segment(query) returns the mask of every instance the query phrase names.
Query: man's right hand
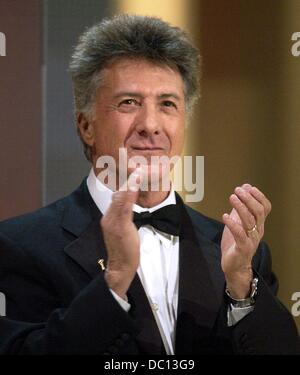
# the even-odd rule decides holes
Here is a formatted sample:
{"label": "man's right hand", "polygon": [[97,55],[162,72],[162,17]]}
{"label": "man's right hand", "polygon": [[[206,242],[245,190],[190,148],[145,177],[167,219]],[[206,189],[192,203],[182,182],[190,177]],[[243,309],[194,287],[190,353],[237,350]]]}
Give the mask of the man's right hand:
{"label": "man's right hand", "polygon": [[122,298],[126,300],[126,293],[136,273],[140,259],[140,242],[138,232],[133,220],[133,205],[137,200],[139,194],[134,183],[140,175],[138,169],[130,175],[126,185],[127,189],[124,189],[124,186],[113,194],[112,203],[100,222],[108,255],[108,259],[105,274],[105,278],[109,288]]}

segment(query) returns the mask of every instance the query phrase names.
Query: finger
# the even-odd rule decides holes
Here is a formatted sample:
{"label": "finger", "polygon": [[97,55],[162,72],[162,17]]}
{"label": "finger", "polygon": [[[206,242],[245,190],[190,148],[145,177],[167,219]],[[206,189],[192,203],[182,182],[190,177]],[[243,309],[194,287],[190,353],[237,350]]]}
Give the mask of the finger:
{"label": "finger", "polygon": [[142,178],[142,169],[141,167],[137,167],[129,176],[128,179],[124,183],[119,189],[119,191],[129,191],[127,190],[134,191],[138,191],[140,187]]}
{"label": "finger", "polygon": [[248,191],[252,188],[252,185],[248,183],[246,183],[242,185],[242,188]]}
{"label": "finger", "polygon": [[265,210],[263,205],[248,192],[242,188],[240,187],[239,187],[235,189],[235,192],[239,199],[245,204],[249,211],[253,214],[256,219],[256,222],[259,227],[264,223],[265,219]]}
{"label": "finger", "polygon": [[128,219],[132,220],[133,213],[132,212],[133,205],[136,201],[138,197],[139,193],[139,185],[141,182],[142,177],[141,177],[139,169],[136,169],[129,177],[128,179],[119,190],[113,194],[112,198],[112,202],[107,212],[107,216],[112,216],[117,218]]}
{"label": "finger", "polygon": [[263,206],[265,211],[265,216],[269,215],[270,211],[271,213],[272,206],[271,202],[269,200],[259,189],[255,187],[251,187],[250,192]]}
{"label": "finger", "polygon": [[267,216],[270,212],[272,207],[271,203],[263,193],[257,188],[253,186],[248,183],[244,184],[242,186],[243,190],[244,189],[260,202],[264,207],[265,211],[265,216]]}
{"label": "finger", "polygon": [[232,234],[238,247],[241,248],[244,246],[248,239],[248,238],[245,231],[243,227],[231,218],[228,214],[224,214],[222,218],[224,223],[228,228]]}
{"label": "finger", "polygon": [[241,223],[245,230],[250,230],[254,227],[256,223],[256,219],[243,202],[234,194],[232,194],[229,199],[230,202],[232,206],[237,212],[239,216]]}

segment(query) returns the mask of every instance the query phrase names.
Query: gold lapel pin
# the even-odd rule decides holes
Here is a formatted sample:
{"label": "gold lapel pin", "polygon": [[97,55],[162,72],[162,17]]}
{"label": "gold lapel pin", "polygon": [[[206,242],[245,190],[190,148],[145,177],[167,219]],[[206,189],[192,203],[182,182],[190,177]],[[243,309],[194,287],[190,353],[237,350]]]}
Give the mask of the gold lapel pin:
{"label": "gold lapel pin", "polygon": [[104,271],[105,271],[106,268],[104,264],[104,259],[100,259],[98,262],[98,263],[100,266],[103,272]]}

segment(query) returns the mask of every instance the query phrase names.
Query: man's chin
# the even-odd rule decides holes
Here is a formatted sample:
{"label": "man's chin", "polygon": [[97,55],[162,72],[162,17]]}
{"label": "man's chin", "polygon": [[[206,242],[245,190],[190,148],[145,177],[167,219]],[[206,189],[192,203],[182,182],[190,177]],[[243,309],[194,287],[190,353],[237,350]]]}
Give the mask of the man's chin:
{"label": "man's chin", "polygon": [[[166,172],[163,167],[143,165],[139,167],[139,173],[136,179],[136,183],[140,188],[140,190],[145,191],[169,191],[171,186],[170,179],[170,174],[167,170]],[[128,168],[128,177],[137,169],[135,168]]]}
{"label": "man's chin", "polygon": [[134,157],[138,157],[145,158],[149,164],[151,162],[151,158],[157,156],[159,157],[164,156],[169,156],[166,154],[166,150],[162,149],[132,149],[128,152],[128,156],[129,158]]}

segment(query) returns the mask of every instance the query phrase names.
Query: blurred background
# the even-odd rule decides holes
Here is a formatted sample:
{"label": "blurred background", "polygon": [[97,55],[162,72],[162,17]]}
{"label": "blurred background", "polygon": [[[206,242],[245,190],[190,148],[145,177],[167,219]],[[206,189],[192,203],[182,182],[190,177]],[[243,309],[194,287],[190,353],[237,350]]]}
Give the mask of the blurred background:
{"label": "blurred background", "polygon": [[[0,196],[0,220],[28,212],[54,201],[75,189],[89,170],[76,134],[73,116],[72,91],[68,65],[71,52],[81,32],[104,17],[123,12],[156,15],[189,31],[200,49],[202,57],[201,97],[192,123],[189,127],[185,154],[205,156],[205,192],[203,201],[194,205],[200,212],[220,220],[222,213],[229,211],[228,198],[235,186],[248,182],[257,186],[269,197],[273,204],[273,211],[267,222],[265,238],[272,250],[274,270],[280,281],[279,297],[291,311],[293,303],[292,295],[300,290],[300,237],[299,222],[300,200],[300,59],[291,54],[292,34],[300,31],[300,0],[226,0],[95,0],[0,0],[0,31],[6,35],[6,57],[0,57],[0,169],[1,173]],[[300,331],[300,316],[295,318]]]}

